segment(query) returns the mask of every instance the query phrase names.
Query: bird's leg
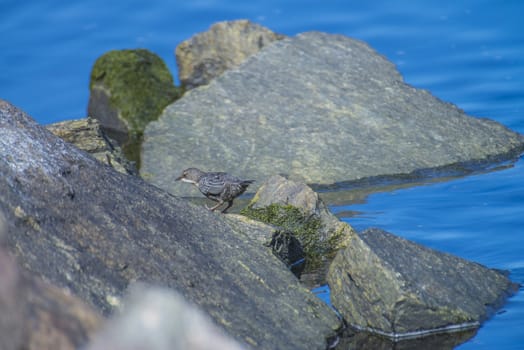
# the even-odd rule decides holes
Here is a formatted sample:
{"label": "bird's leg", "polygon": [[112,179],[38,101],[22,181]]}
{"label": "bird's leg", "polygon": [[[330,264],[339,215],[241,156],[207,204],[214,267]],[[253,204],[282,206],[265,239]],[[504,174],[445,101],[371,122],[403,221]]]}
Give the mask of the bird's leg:
{"label": "bird's leg", "polygon": [[221,213],[226,213],[226,212],[233,204],[233,200],[229,200],[231,201],[228,201],[228,204],[226,208],[221,211]]}
{"label": "bird's leg", "polygon": [[219,201],[218,199],[218,204],[210,208],[206,206],[207,209],[211,211],[213,211],[217,209],[218,207],[224,203],[224,201],[220,199]]}

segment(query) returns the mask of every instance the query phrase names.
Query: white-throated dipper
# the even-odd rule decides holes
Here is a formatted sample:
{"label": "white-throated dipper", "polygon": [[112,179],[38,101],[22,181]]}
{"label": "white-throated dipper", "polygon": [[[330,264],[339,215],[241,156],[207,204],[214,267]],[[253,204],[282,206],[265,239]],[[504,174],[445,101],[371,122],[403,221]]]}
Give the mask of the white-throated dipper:
{"label": "white-throated dipper", "polygon": [[181,181],[194,184],[206,197],[214,201],[218,202],[218,204],[210,208],[206,208],[213,211],[226,202],[228,203],[227,207],[221,211],[224,213],[233,205],[233,200],[238,196],[245,192],[247,188],[255,180],[243,180],[237,177],[224,172],[204,172],[196,168],[188,168],[182,172],[182,174],[174,181]]}

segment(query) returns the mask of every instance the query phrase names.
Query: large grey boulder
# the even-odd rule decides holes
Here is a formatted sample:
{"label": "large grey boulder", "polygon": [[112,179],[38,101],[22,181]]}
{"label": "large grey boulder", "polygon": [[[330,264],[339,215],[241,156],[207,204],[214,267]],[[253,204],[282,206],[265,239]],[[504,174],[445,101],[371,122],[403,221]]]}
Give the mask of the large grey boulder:
{"label": "large grey boulder", "polygon": [[264,47],[277,40],[285,38],[258,24],[245,20],[219,22],[211,26],[208,31],[196,35],[178,45],[175,52],[180,83],[186,88],[190,89],[204,85],[227,70],[238,66],[248,57],[254,54]]}
{"label": "large grey boulder", "polygon": [[502,273],[452,255],[435,251],[378,229],[368,229],[359,235],[360,239],[353,240],[347,248],[339,252],[331,264],[328,276],[328,282],[331,289],[331,301],[347,322],[356,328],[381,334],[394,339],[421,336],[435,332],[451,331],[460,329],[475,328],[498,308],[509,294],[516,291],[517,287]]}
{"label": "large grey boulder", "polygon": [[24,271],[17,266],[16,262],[6,249],[5,242],[6,237],[5,226],[2,213],[0,213],[0,350],[18,350],[22,349],[33,350],[73,350],[85,345],[94,332],[98,330],[103,324],[103,318],[98,312],[81,300],[70,293],[66,289],[56,287],[45,281]]}
{"label": "large grey boulder", "polygon": [[130,282],[140,281],[174,289],[210,316],[214,323],[247,347],[261,349],[325,349],[328,337],[334,334],[340,325],[340,321],[332,310],[307,290],[272,252],[251,239],[246,232],[231,229],[222,216],[172,196],[134,176],[125,175],[100,162],[57,137],[10,104],[0,99],[0,211],[4,212],[7,229],[7,246],[23,268],[61,287],[65,287],[106,315],[112,313]]}
{"label": "large grey boulder", "polygon": [[237,68],[227,71],[204,87],[193,89],[181,99],[167,107],[158,120],[146,126],[142,148],[143,163],[140,173],[154,184],[174,194],[195,195],[193,191],[174,182],[175,177],[185,168],[195,166],[207,171],[229,171],[241,177],[260,181],[274,174],[287,174],[290,179],[313,184],[328,184],[380,176],[418,173],[421,169],[445,167],[470,162],[483,162],[515,156],[523,149],[524,137],[493,121],[468,116],[454,105],[443,102],[426,91],[414,88],[404,82],[394,65],[363,42],[340,35],[311,32],[274,42],[249,58]]}

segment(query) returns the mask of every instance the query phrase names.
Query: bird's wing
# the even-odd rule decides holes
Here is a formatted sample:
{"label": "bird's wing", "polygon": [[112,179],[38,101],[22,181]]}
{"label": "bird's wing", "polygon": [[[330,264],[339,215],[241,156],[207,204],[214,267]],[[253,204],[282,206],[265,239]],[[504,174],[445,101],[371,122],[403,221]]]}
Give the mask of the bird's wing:
{"label": "bird's wing", "polygon": [[212,195],[218,195],[224,190],[225,180],[224,173],[211,173],[203,177],[199,182],[199,189],[204,193]]}

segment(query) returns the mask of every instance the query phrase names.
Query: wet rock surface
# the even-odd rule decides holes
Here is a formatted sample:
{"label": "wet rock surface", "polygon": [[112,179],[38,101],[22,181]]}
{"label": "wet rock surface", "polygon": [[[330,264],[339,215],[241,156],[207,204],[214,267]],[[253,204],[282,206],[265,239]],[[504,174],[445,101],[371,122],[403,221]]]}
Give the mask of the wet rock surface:
{"label": "wet rock surface", "polygon": [[206,171],[224,171],[234,173],[240,177],[261,181],[273,174],[287,174],[291,180],[299,180],[309,184],[327,184],[384,176],[424,175],[425,170],[456,166],[467,163],[481,164],[495,160],[515,157],[524,148],[524,137],[491,120],[471,117],[455,106],[440,100],[429,93],[406,84],[394,65],[363,42],[340,35],[310,32],[274,42],[248,59],[238,67],[227,71],[203,87],[193,89],[181,99],[166,108],[159,119],[146,127],[142,149],[143,162],[140,174],[154,184],[174,194],[191,195],[190,189],[174,184],[174,179],[183,169],[194,166]]}
{"label": "wet rock surface", "polygon": [[180,83],[186,88],[190,89],[207,84],[213,79],[227,70],[238,66],[248,57],[257,52],[274,41],[284,39],[284,35],[279,35],[260,25],[246,20],[219,22],[210,27],[208,31],[196,35],[178,45],[175,51]]}
{"label": "wet rock surface", "polygon": [[352,241],[348,248],[340,251],[331,264],[327,280],[331,289],[331,301],[347,322],[357,328],[378,333],[393,338],[414,337],[440,331],[475,328],[497,308],[501,306],[506,298],[518,288],[502,273],[452,255],[435,251],[378,229],[369,229],[358,235],[361,239]]}
{"label": "wet rock surface", "polygon": [[215,324],[245,346],[260,349],[325,349],[328,337],[332,336],[340,326],[340,321],[332,310],[302,286],[285,265],[266,248],[262,249],[245,233],[232,230],[223,217],[168,194],[136,177],[119,173],[57,137],[9,103],[0,100],[0,193],[0,209],[5,215],[7,230],[7,247],[24,269],[51,282],[58,287],[65,287],[105,315],[111,314],[120,303],[125,290],[131,282],[140,281],[174,289],[209,315]]}

